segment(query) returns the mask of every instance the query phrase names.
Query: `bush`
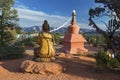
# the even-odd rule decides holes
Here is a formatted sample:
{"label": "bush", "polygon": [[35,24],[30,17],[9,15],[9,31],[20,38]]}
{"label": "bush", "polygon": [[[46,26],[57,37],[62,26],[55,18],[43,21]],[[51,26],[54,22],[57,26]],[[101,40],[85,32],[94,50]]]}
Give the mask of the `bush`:
{"label": "bush", "polygon": [[32,38],[28,38],[22,41],[23,42],[20,42],[26,46],[35,46],[37,43],[37,37],[30,37]]}
{"label": "bush", "polygon": [[20,58],[25,56],[25,52],[24,54],[25,50],[22,46],[16,45],[11,45],[13,46],[1,47],[0,48],[0,59],[11,59]]}
{"label": "bush", "polygon": [[61,37],[61,34],[57,33],[54,34],[55,43],[58,44],[62,44],[62,41],[60,37]]}
{"label": "bush", "polygon": [[120,62],[115,58],[110,58],[109,55],[110,53],[107,51],[99,51],[96,55],[95,53],[95,57],[97,65],[98,66],[110,68],[118,68],[119,67],[120,69]]}
{"label": "bush", "polygon": [[93,46],[97,47],[97,45],[102,44],[106,44],[106,41],[104,37],[100,35],[94,35],[84,34],[84,36],[88,42],[88,44],[91,44],[92,42]]}

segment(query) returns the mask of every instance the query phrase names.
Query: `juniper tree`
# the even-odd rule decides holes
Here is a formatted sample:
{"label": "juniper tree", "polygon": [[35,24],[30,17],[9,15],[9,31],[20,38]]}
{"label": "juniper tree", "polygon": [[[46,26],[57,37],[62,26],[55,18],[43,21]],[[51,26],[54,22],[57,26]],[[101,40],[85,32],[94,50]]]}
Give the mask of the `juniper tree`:
{"label": "juniper tree", "polygon": [[11,30],[14,30],[14,27],[19,19],[18,18],[17,11],[18,10],[14,9],[13,5],[14,7],[14,0],[0,0],[0,47],[9,45],[10,44],[13,39],[14,41],[14,38],[12,34],[11,35]]}
{"label": "juniper tree", "polygon": [[[105,6],[93,8],[92,7],[89,11],[89,17],[90,15],[89,20],[90,23],[89,24],[93,26],[98,33],[102,34],[107,41],[110,47],[113,51],[113,53],[114,53],[118,52],[118,46],[114,45],[117,44],[119,44],[120,46],[120,40],[120,39],[114,37],[114,34],[119,31],[120,31],[120,0],[95,0],[96,3],[101,3]],[[102,26],[98,26],[94,20],[94,18],[98,18],[103,17],[105,16],[109,16],[109,18],[108,23],[103,22],[107,28],[106,31],[99,28]],[[119,49],[120,47],[119,45]]]}
{"label": "juniper tree", "polygon": [[118,18],[120,19],[120,0],[95,0],[96,3],[100,3],[104,4],[104,8],[106,8],[106,7],[115,12]]}

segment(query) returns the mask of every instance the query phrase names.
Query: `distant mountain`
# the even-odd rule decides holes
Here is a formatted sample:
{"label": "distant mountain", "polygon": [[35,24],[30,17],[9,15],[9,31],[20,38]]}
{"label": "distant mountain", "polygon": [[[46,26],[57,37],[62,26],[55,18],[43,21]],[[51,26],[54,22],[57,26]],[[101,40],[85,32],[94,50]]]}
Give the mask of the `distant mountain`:
{"label": "distant mountain", "polygon": [[81,28],[80,31],[81,33],[88,34],[99,34],[99,33],[92,29],[87,29]]}
{"label": "distant mountain", "polygon": [[[42,28],[39,26],[33,26],[29,27],[25,27],[22,29],[26,32],[38,32],[42,31]],[[95,30],[91,29],[80,28],[80,29],[79,33],[90,34],[97,34],[97,32]],[[67,28],[62,28],[56,31],[55,32],[55,33],[59,33],[64,34],[67,30]],[[56,29],[55,28],[55,27],[51,27],[50,30]]]}
{"label": "distant mountain", "polygon": [[32,26],[30,27],[23,27],[24,32],[40,32],[41,31],[41,27],[39,26]]}

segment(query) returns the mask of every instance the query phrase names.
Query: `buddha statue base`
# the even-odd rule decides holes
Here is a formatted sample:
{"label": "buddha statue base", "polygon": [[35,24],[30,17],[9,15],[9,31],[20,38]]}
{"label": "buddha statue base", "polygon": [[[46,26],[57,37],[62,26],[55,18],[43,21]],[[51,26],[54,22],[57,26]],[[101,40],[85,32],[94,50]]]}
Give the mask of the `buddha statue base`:
{"label": "buddha statue base", "polygon": [[35,61],[40,62],[48,62],[55,61],[55,58],[54,57],[50,58],[36,58],[38,57],[32,59]]}
{"label": "buddha statue base", "polygon": [[39,48],[35,48],[34,51],[34,56],[33,60],[39,62],[46,62],[55,61],[55,55],[51,55],[47,54],[49,55],[44,55],[40,54],[40,48],[38,47]]}

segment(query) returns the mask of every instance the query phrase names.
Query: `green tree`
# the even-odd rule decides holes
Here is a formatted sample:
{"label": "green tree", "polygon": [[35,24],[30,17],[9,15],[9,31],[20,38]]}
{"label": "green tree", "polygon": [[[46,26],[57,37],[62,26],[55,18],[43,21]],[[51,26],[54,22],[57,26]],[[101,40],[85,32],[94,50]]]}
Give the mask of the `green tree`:
{"label": "green tree", "polygon": [[[95,0],[96,3],[101,3],[105,6],[99,7],[95,7],[97,8],[91,9],[89,11],[89,17],[90,15],[89,19],[90,23],[89,24],[93,26],[96,30],[96,31],[104,36],[110,47],[111,49],[112,47],[113,53],[116,53],[118,50],[116,45],[115,47],[116,41],[118,42],[117,40],[118,40],[120,39],[115,39],[114,34],[118,31],[120,31],[120,20],[119,20],[120,18],[119,13],[120,15],[119,9],[120,11],[120,4],[117,3],[120,3],[120,0]],[[99,28],[101,27],[99,26],[95,23],[94,18],[98,18],[103,17],[105,16],[109,16],[110,21],[109,19],[108,23],[103,22],[106,26],[107,30],[106,31]],[[120,42],[119,40],[119,43],[116,44],[120,44]],[[117,14],[114,14],[115,13]]]}
{"label": "green tree", "polygon": [[[10,44],[12,40],[13,40],[15,39],[11,36],[13,36],[11,32],[12,29],[13,31],[15,24],[16,26],[17,22],[19,19],[18,20],[17,10],[13,8],[14,2],[14,0],[0,0],[0,46],[6,46]],[[6,44],[7,41],[8,44]]]}
{"label": "green tree", "polygon": [[16,28],[15,29],[17,34],[21,34],[24,33],[23,29],[18,25],[14,27]]}
{"label": "green tree", "polygon": [[120,19],[120,0],[95,0],[96,3],[100,3],[104,4],[104,8],[106,8],[106,7],[115,12],[118,18]]}
{"label": "green tree", "polygon": [[60,33],[54,33],[54,37],[55,41],[56,44],[60,44],[62,42],[60,37],[61,37]]}

